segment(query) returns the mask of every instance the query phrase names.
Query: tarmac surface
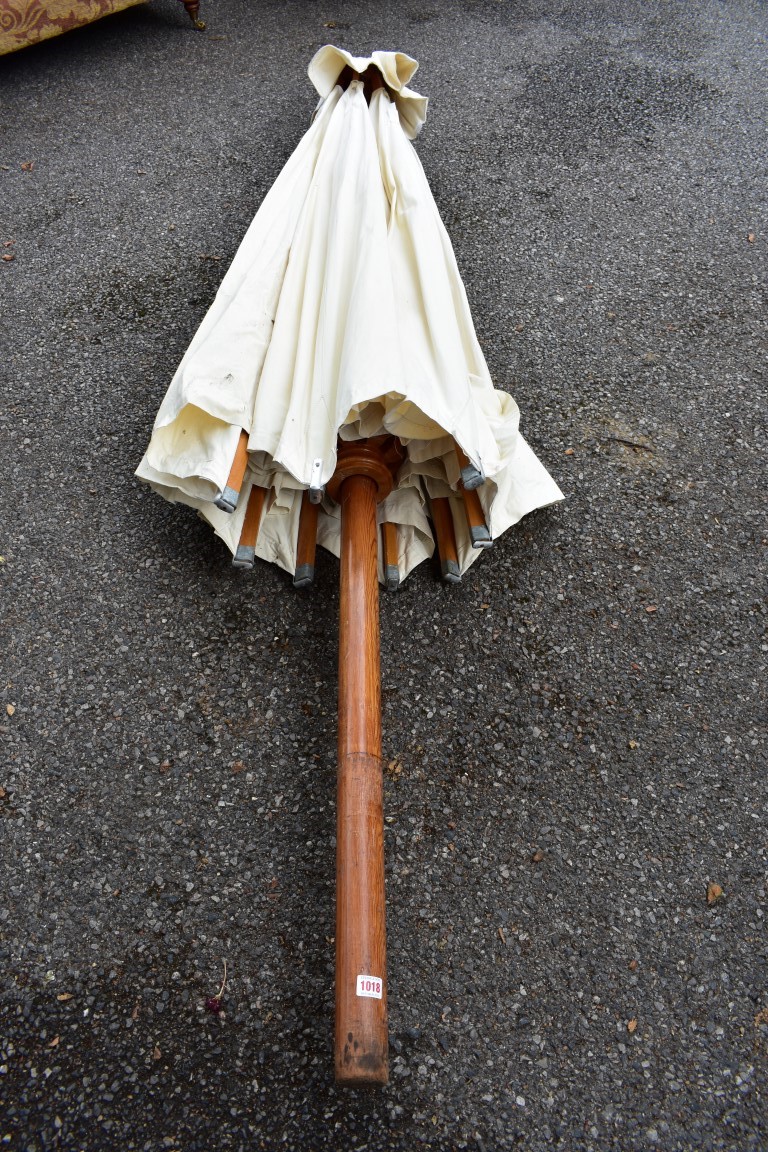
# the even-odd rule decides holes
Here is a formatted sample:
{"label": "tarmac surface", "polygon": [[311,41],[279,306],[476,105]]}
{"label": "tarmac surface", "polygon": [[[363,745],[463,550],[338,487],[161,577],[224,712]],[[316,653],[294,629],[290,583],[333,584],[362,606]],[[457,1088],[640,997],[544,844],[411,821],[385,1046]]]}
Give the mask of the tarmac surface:
{"label": "tarmac surface", "polygon": [[[158,0],[0,60],[0,689],[0,1147],[23,1151],[296,1149],[755,1150],[768,1147],[768,984],[766,931],[766,478],[767,8],[760,2],[605,2],[291,3],[203,0],[207,31],[194,33],[176,0]],[[187,509],[168,505],[132,478],[166,387],[259,203],[308,124],[315,102],[305,66],[322,43],[403,49],[422,63],[413,85],[432,99],[418,150],[451,235],[494,381],[520,402],[523,432],[568,496],[503,536],[456,588],[422,565],[382,605],[391,1084],[381,1091],[341,1091],[332,1076],[337,561],[322,553],[315,588],[299,593],[276,567],[237,572],[212,532]],[[224,976],[223,1013],[205,1011]]]}

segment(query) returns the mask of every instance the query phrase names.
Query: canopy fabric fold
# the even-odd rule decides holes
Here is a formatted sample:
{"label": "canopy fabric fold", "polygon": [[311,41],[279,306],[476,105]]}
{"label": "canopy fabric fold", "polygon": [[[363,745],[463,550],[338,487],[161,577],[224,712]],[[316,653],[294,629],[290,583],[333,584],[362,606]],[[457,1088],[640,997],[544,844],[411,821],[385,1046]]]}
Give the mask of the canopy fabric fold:
{"label": "canopy fabric fold", "polygon": [[329,95],[346,66],[361,76],[372,66],[379,71],[395,105],[403,132],[411,140],[417,137],[426,119],[428,100],[408,87],[407,83],[418,69],[418,62],[404,53],[396,52],[376,51],[369,57],[355,57],[345,50],[327,44],[317,52],[308,69],[309,78],[322,98]]}
{"label": "canopy fabric fold", "polygon": [[[397,526],[398,566],[401,580],[435,549],[428,511],[430,499],[449,497],[462,572],[477,558],[464,518],[457,445],[483,481],[477,493],[493,538],[532,510],[562,499],[561,491],[519,433],[519,409],[510,395],[494,388],[476,336],[454,252],[411,140],[426,115],[426,100],[406,87],[418,64],[402,53],[377,53],[362,59],[329,45],[317,52],[308,71],[322,98],[311,125],[263,201],[167,391],[137,475],[167,499],[195,506],[235,554],[252,485],[272,491],[256,544],[256,555],[293,573],[302,492],[327,483],[335,471],[337,442],[390,433],[400,439],[407,454],[394,491],[380,506],[379,517]],[[248,434],[248,466],[235,512],[223,511],[214,503],[224,488],[242,429]],[[337,509],[326,495],[318,517],[318,543],[339,555],[340,521]],[[371,93],[358,78],[344,89],[336,82],[345,67],[360,75],[373,66],[384,83]]]}

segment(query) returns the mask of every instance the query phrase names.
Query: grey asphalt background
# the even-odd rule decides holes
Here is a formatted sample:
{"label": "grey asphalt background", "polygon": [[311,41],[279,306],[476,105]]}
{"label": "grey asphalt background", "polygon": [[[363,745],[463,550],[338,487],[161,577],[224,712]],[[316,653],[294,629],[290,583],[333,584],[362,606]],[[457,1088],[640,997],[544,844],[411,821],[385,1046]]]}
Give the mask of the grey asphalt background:
{"label": "grey asphalt background", "polygon": [[[156,1],[0,61],[0,220],[2,337],[0,437],[0,854],[0,1146],[14,1150],[445,1149],[765,1149],[768,1024],[765,919],[766,850],[765,543],[766,6],[755,2],[646,2],[285,3],[209,0],[206,33],[195,33],[175,0]],[[238,573],[206,525],[133,481],[164,390],[264,194],[305,130],[315,102],[304,70],[315,49],[329,40],[358,51],[398,47],[422,62],[415,86],[432,100],[418,148],[454,244],[493,377],[520,402],[523,431],[568,496],[504,536],[456,589],[422,566],[382,606],[392,1082],[383,1092],[342,1093],[332,1082],[337,561],[323,553],[316,588],[299,594],[276,567]],[[204,1011],[227,962],[223,1015]]]}

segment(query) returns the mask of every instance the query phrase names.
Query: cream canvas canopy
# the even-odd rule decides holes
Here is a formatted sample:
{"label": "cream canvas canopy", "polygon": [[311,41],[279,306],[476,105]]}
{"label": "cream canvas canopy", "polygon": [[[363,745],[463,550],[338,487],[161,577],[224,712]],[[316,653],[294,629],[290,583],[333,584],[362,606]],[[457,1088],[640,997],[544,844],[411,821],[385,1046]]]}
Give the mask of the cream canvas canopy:
{"label": "cream canvas canopy", "polygon": [[[340,547],[340,512],[324,491],[336,468],[337,443],[389,434],[398,438],[406,453],[392,492],[379,506],[379,520],[394,528],[394,550],[387,563],[395,584],[434,552],[435,507],[449,511],[448,528],[455,536],[456,560],[450,576],[457,580],[479,554],[478,549],[534,509],[562,499],[561,492],[518,431],[519,411],[511,396],[494,388],[476,336],[453,251],[412,142],[424,122],[428,101],[407,86],[419,65],[404,53],[378,52],[362,59],[330,45],[320,49],[309,66],[309,75],[321,98],[312,123],[265,198],[167,391],[137,475],[168,499],[193,506],[208,520],[239,562],[249,564],[254,554],[295,574],[303,491],[318,503],[317,541],[338,556]],[[240,548],[253,488],[262,496],[256,542]],[[478,540],[466,511],[467,492],[475,489],[484,528]],[[239,447],[245,470],[232,487],[228,480]]]}

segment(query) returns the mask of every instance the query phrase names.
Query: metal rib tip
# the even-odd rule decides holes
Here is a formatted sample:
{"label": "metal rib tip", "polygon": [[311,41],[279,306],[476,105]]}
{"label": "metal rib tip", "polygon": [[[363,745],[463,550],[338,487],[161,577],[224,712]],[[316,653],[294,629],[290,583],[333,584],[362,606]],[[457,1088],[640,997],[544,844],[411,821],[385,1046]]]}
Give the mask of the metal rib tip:
{"label": "metal rib tip", "polygon": [[314,581],[315,567],[311,564],[303,564],[296,567],[293,579],[293,585],[297,588],[302,588],[310,586]]}
{"label": "metal rib tip", "polygon": [[311,504],[319,504],[322,502],[324,487],[321,483],[322,471],[322,458],[314,458],[312,466],[309,487],[309,499]]}
{"label": "metal rib tip", "polygon": [[468,464],[461,469],[461,477],[463,485],[466,490],[473,490],[479,488],[485,481],[485,475],[472,464]]}
{"label": "metal rib tip", "polygon": [[470,533],[471,543],[473,548],[487,548],[492,546],[492,540],[489,531],[485,525],[475,526],[470,527]]}
{"label": "metal rib tip", "polygon": [[461,572],[458,563],[452,560],[447,560],[441,564],[441,569],[442,579],[446,582],[452,584],[457,584],[461,582]]}
{"label": "metal rib tip", "polygon": [[215,500],[215,505],[224,512],[231,513],[236,509],[239,497],[239,492],[227,485]]}
{"label": "metal rib tip", "polygon": [[388,591],[394,591],[398,589],[400,581],[400,576],[398,567],[395,565],[387,565],[385,569],[385,586]]}
{"label": "metal rib tip", "polygon": [[255,558],[255,546],[243,545],[238,545],[237,551],[233,557],[233,566],[250,569],[254,568]]}

